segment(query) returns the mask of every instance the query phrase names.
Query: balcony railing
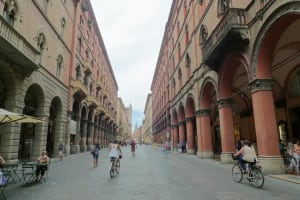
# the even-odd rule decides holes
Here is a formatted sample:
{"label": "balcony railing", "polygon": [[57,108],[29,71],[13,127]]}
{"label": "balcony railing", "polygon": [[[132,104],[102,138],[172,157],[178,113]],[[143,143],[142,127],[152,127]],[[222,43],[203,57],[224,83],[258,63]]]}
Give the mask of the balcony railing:
{"label": "balcony railing", "polygon": [[81,80],[75,80],[73,83],[74,93],[76,93],[81,96],[84,97],[86,97],[88,95],[88,91],[87,87],[83,84]]}
{"label": "balcony railing", "polygon": [[248,35],[241,33],[246,30],[247,30],[247,11],[243,9],[231,8],[229,8],[227,12],[225,14],[223,18],[218,24],[209,37],[206,41],[205,40],[202,47],[203,57],[204,61],[208,59],[210,56],[221,43],[229,37],[231,37],[232,32],[242,32],[239,34],[242,38],[243,39],[247,39]]}
{"label": "balcony railing", "polygon": [[17,68],[26,76],[29,76],[33,71],[38,69],[40,57],[40,55],[39,51],[35,48],[19,33],[9,24],[8,24],[2,16],[0,16],[0,39],[1,53],[2,53],[11,60],[15,63],[17,64]]}

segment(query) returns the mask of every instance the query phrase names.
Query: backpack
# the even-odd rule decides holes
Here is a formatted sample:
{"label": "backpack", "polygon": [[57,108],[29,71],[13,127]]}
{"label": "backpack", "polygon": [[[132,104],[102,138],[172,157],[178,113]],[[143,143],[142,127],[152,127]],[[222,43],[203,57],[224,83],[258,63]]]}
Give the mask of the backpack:
{"label": "backpack", "polygon": [[6,186],[7,184],[7,179],[5,175],[0,171],[0,186]]}
{"label": "backpack", "polygon": [[63,144],[60,144],[58,149],[61,150],[63,150]]}

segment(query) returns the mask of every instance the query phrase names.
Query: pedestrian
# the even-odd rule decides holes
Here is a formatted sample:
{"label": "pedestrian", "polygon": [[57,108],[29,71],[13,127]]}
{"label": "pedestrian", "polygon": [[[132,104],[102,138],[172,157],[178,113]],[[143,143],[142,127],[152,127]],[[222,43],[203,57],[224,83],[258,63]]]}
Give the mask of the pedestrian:
{"label": "pedestrian", "polygon": [[99,154],[100,148],[100,144],[99,146],[98,142],[92,150],[91,153],[93,157],[93,164],[94,168],[98,166]]}
{"label": "pedestrian", "polygon": [[3,157],[1,155],[0,157],[0,167],[5,164],[5,161]]}
{"label": "pedestrian", "polygon": [[133,140],[132,139],[130,144],[131,146],[132,157],[136,157],[135,156],[136,142]]}
{"label": "pedestrian", "polygon": [[59,161],[62,161],[63,157],[63,155],[64,145],[61,143],[60,143],[58,148],[59,152]]}
{"label": "pedestrian", "polygon": [[50,160],[48,156],[46,151],[42,151],[41,155],[38,157],[36,171],[36,181],[40,181],[44,176],[45,172],[48,168],[48,163],[49,165]]}
{"label": "pedestrian", "polygon": [[170,144],[167,140],[164,144],[163,148],[163,152],[166,157],[168,156],[168,152],[170,147]]}

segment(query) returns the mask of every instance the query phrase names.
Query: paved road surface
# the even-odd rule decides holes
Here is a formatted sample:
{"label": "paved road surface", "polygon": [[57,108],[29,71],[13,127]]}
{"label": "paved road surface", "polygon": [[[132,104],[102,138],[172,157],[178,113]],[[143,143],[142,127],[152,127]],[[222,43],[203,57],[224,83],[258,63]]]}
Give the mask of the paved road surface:
{"label": "paved road surface", "polygon": [[174,152],[164,155],[160,149],[155,149],[151,146],[138,146],[136,152],[136,157],[132,158],[130,152],[130,147],[123,147],[123,158],[121,162],[121,169],[120,174],[113,178],[109,177],[109,161],[107,149],[101,149],[100,154],[100,166],[96,168],[92,168],[92,158],[90,153],[84,153],[67,157],[61,163],[57,160],[52,161],[49,173],[49,178],[47,182],[30,186],[25,186],[21,183],[9,186],[6,191],[8,200],[99,200],[194,200],[198,199],[209,200],[227,200],[236,199],[266,200],[270,199],[275,200],[300,200],[300,185],[272,178],[267,176],[265,180],[265,185],[263,189],[254,189],[246,179],[239,183],[233,182],[231,176],[231,167],[212,160],[202,160],[194,156]]}

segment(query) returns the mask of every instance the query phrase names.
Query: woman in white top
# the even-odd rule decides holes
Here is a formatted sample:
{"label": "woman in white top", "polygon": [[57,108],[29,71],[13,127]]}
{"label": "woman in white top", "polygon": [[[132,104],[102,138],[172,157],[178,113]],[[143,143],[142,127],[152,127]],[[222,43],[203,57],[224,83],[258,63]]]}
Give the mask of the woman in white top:
{"label": "woman in white top", "polygon": [[109,151],[110,149],[109,156],[111,161],[114,160],[116,160],[122,153],[121,149],[116,139],[113,144],[112,142],[109,146]]}

